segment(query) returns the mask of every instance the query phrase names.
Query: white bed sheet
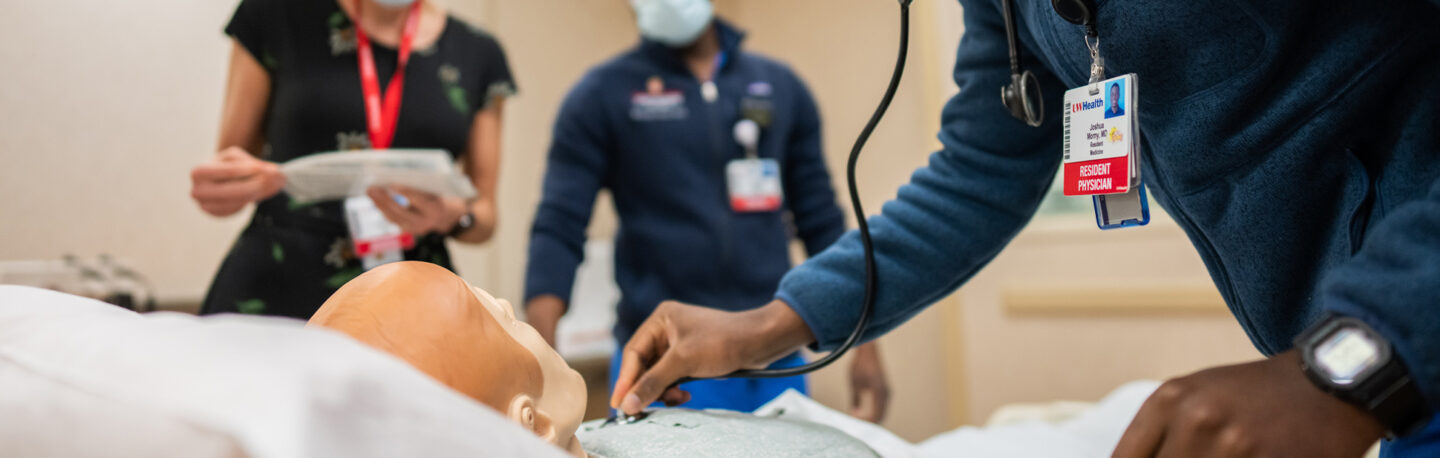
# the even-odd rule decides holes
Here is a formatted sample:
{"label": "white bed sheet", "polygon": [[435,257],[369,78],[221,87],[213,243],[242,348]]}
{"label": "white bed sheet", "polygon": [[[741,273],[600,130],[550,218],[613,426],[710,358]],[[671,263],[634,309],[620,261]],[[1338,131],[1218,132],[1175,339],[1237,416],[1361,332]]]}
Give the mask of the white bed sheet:
{"label": "white bed sheet", "polygon": [[138,314],[96,301],[34,288],[0,285],[0,413],[0,456],[227,456],[292,457],[329,456],[366,457],[428,456],[560,456],[564,454],[488,408],[452,390],[397,359],[334,332],[303,328],[300,322],[286,319],[232,316],[203,318],[170,313]]}
{"label": "white bed sheet", "polygon": [[[827,407],[791,389],[755,411],[755,415],[774,416],[812,421],[834,427],[864,442],[885,458],[935,457],[1036,458],[1083,458],[1108,457],[1139,408],[1160,383],[1152,381],[1137,381],[1121,386],[1094,405],[1063,421],[1025,421],[987,427],[964,427],[935,436],[919,444],[910,444],[879,425],[859,420]],[[1063,409],[1074,411],[1074,403],[1062,403]]]}

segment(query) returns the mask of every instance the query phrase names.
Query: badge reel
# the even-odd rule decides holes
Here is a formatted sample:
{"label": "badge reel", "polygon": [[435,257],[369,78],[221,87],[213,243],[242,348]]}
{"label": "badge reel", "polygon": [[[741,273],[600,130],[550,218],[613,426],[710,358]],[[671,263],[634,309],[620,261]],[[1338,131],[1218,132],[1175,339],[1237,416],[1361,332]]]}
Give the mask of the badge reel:
{"label": "badge reel", "polygon": [[1097,226],[1103,229],[1143,226],[1149,223],[1148,199],[1140,171],[1140,144],[1138,118],[1137,76],[1133,73],[1105,79],[1103,60],[1099,55],[1098,35],[1086,35],[1086,43],[1093,60],[1089,84],[1066,91],[1062,108],[1063,193],[1068,196],[1092,196]]}
{"label": "badge reel", "polygon": [[743,119],[734,126],[735,140],[746,149],[746,158],[731,160],[727,165],[726,169],[730,200],[733,211],[743,213],[769,212],[779,210],[783,201],[779,164],[774,158],[758,158],[758,139],[761,131],[755,120]]}
{"label": "badge reel", "polygon": [[[363,268],[367,271],[387,263],[402,261],[404,250],[413,248],[415,241],[412,235],[404,232],[393,222],[389,221],[365,192],[370,186],[369,180],[361,180],[345,201],[346,221],[356,256],[362,260]],[[390,193],[391,197],[403,207],[408,207],[409,203],[402,195]]]}

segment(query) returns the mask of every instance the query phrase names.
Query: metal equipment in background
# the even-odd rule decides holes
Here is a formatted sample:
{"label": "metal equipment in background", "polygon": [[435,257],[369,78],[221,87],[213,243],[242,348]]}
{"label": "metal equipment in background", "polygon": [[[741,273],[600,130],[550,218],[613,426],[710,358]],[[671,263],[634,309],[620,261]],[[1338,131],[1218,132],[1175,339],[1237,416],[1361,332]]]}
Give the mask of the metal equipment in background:
{"label": "metal equipment in background", "polygon": [[61,259],[0,261],[0,285],[17,285],[37,287],[99,300],[139,312],[155,311],[157,307],[154,289],[150,281],[127,263],[105,253],[88,259],[73,255],[65,255]]}

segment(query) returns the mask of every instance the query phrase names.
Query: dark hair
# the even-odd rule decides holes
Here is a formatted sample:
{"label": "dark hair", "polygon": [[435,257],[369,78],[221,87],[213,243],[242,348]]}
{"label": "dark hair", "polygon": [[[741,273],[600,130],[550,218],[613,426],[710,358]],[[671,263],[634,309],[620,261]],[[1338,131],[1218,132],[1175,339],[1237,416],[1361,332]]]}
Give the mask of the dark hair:
{"label": "dark hair", "polygon": [[1114,90],[1118,90],[1119,88],[1119,84],[1118,82],[1116,83],[1112,83],[1111,89]]}

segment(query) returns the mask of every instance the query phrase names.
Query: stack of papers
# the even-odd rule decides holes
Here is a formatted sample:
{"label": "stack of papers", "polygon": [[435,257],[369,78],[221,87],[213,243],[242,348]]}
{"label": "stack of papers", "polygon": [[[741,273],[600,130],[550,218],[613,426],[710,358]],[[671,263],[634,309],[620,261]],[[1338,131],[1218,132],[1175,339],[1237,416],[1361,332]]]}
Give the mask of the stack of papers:
{"label": "stack of papers", "polygon": [[336,200],[342,200],[350,196],[363,195],[366,189],[372,186],[398,185],[442,196],[457,197],[468,200],[474,198],[477,194],[470,180],[457,169],[449,154],[442,150],[407,149],[326,152],[302,157],[283,163],[280,168],[287,181],[285,190],[294,201],[302,203]]}

